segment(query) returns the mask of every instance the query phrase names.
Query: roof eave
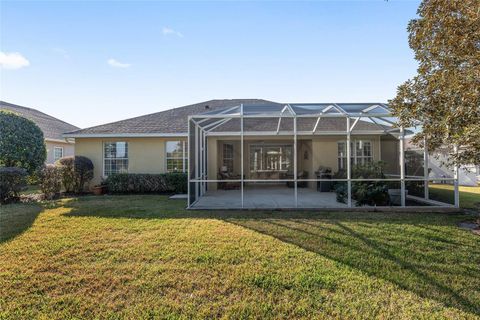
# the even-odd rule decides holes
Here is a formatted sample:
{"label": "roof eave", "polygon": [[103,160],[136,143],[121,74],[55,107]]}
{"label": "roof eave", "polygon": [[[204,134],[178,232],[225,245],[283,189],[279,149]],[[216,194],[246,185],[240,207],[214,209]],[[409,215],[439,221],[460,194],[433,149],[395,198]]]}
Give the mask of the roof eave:
{"label": "roof eave", "polygon": [[69,133],[63,134],[63,137],[68,138],[131,138],[154,137],[188,137],[188,133],[183,133],[89,133],[91,134],[86,133],[82,134],[83,133]]}
{"label": "roof eave", "polygon": [[64,138],[66,139],[60,139],[48,138],[44,138],[45,141],[52,142],[63,143],[67,143],[71,144],[75,142],[69,141],[68,142],[67,137]]}

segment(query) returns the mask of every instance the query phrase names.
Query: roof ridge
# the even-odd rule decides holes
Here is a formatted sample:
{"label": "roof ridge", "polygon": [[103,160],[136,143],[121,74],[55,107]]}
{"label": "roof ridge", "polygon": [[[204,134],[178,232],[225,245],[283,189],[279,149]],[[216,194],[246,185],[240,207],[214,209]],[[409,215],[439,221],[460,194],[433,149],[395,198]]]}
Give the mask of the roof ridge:
{"label": "roof ridge", "polygon": [[29,107],[22,106],[11,103],[1,100],[0,101],[0,106],[3,105],[5,105],[16,108],[20,108],[24,109],[29,110],[47,118],[55,120],[61,122],[70,126],[76,127],[76,128],[80,129],[82,128],[78,127],[77,126],[60,119],[45,113],[37,109]]}
{"label": "roof ridge", "polygon": [[112,125],[120,123],[125,121],[129,121],[145,117],[156,115],[163,113],[175,111],[204,104],[208,106],[208,103],[216,102],[249,101],[249,100],[254,101],[259,101],[273,103],[278,103],[276,102],[263,99],[257,99],[253,98],[251,99],[212,99],[205,101],[200,102],[172,108],[164,110],[133,117],[106,123],[90,127],[80,129],[64,133],[67,134],[73,134],[84,130],[93,129],[108,125]]}

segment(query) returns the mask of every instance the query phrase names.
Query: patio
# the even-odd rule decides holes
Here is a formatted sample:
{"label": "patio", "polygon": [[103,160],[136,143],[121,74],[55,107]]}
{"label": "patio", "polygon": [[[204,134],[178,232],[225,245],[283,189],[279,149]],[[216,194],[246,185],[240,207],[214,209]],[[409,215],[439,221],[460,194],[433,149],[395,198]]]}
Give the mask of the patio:
{"label": "patio", "polygon": [[[443,183],[451,183],[453,187],[450,199],[445,203],[431,200],[429,193],[429,183],[438,179],[434,172],[430,172],[428,144],[425,140],[420,149],[411,150],[404,140],[418,129],[398,127],[387,104],[380,103],[326,103],[310,104],[241,105],[225,109],[210,111],[189,117],[188,164],[188,209],[223,209],[238,208],[261,209],[318,208],[353,208],[357,202],[372,207],[388,207],[393,204],[400,207],[459,207],[458,178],[458,167],[451,168],[451,175],[442,179]],[[382,194],[376,198],[372,196],[365,201],[358,200],[374,187]],[[339,191],[345,203],[336,201],[337,195],[333,192],[333,184],[344,184]],[[322,184],[331,186],[321,190],[317,187]]]}
{"label": "patio", "polygon": [[[262,209],[266,208],[273,209],[295,208],[295,200],[294,189],[280,186],[249,186],[244,188],[244,204],[243,208],[252,209]],[[242,208],[241,197],[241,190],[215,190],[208,191],[201,197],[195,205],[195,209],[221,209]],[[297,192],[299,206],[306,208],[330,208],[334,207],[347,208],[347,204],[337,202],[335,192],[321,192],[308,188],[299,188]]]}

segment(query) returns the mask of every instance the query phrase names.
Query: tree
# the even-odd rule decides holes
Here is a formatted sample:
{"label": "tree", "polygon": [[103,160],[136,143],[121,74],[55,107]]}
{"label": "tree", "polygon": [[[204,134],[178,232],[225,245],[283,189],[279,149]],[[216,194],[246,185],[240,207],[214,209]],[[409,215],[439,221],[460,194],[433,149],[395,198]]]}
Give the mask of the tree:
{"label": "tree", "polygon": [[[413,142],[423,147],[423,139],[427,138],[429,150],[444,148],[450,152],[449,162],[459,164],[480,164],[480,2],[476,0],[453,1],[449,0],[424,0],[420,5],[418,11],[419,18],[410,21],[408,27],[410,47],[414,50],[416,59],[419,63],[417,75],[400,86],[396,97],[389,102],[394,113],[399,119],[400,124],[407,128],[419,122],[423,130],[413,138]],[[458,153],[453,152],[455,144],[460,149]]]}
{"label": "tree", "polygon": [[18,167],[26,169],[29,174],[31,174],[41,167],[44,163],[46,158],[46,151],[43,133],[39,127],[32,121],[22,117],[14,113],[5,111],[0,111],[0,166],[11,167]]}

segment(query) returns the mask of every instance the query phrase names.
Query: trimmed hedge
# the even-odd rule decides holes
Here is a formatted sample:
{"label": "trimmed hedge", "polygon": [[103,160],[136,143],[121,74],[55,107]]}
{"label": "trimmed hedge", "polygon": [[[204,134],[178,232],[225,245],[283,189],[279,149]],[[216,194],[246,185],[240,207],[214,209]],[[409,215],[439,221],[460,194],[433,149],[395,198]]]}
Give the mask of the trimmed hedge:
{"label": "trimmed hedge", "polygon": [[181,194],[187,193],[188,184],[187,183],[187,173],[181,173],[151,174],[139,174],[121,173],[110,175],[106,180],[107,187],[109,193],[183,193]]}

